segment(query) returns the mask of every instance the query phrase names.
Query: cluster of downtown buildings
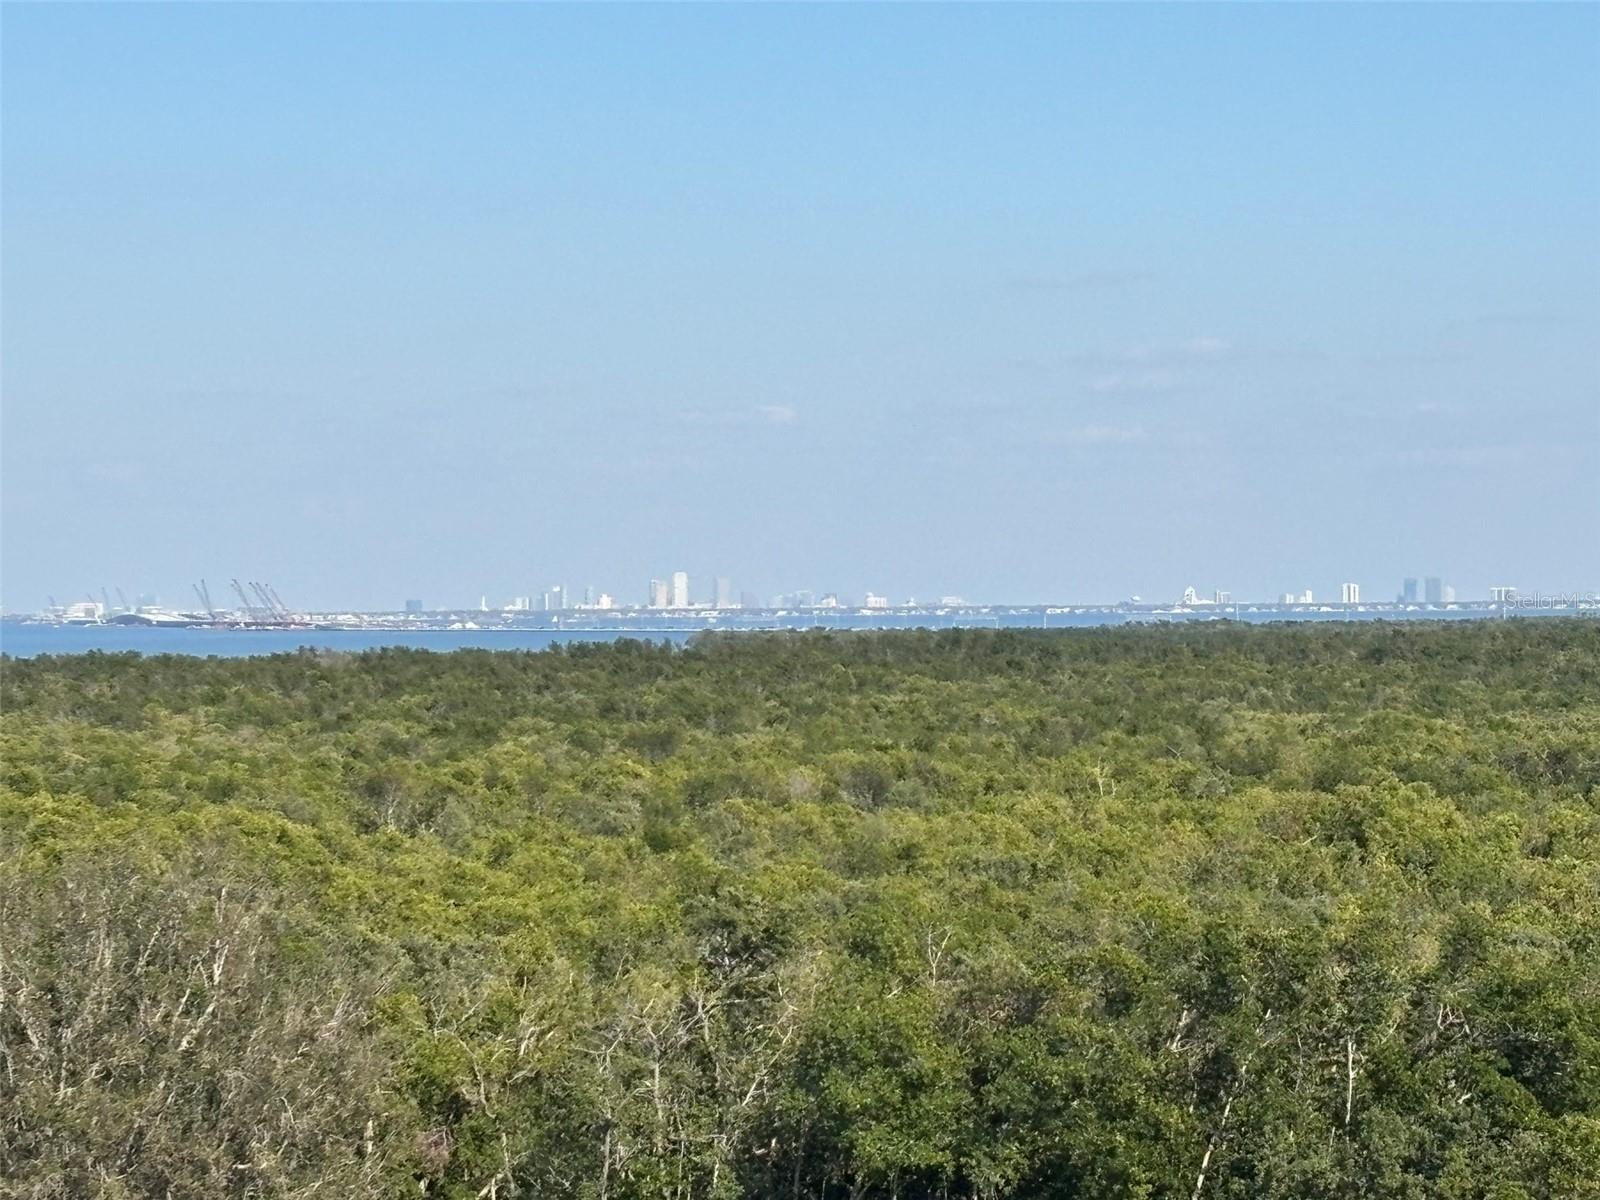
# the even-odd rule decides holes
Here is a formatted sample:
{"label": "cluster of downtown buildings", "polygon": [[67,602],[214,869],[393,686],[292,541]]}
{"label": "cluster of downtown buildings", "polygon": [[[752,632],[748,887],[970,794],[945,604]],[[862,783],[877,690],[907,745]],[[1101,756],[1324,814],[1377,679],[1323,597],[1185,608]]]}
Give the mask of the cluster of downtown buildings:
{"label": "cluster of downtown buildings", "polygon": [[[714,576],[708,594],[698,599],[692,598],[689,573],[679,570],[665,579],[650,578],[644,605],[622,604],[612,595],[589,585],[579,596],[560,583],[537,594],[515,596],[500,611],[512,613],[583,611],[587,610],[606,611],[622,609],[679,610],[698,609],[731,610],[790,609],[855,607],[834,592],[817,593],[806,589],[774,596],[765,604],[755,592],[736,592],[728,576]],[[887,609],[892,607],[889,597],[868,592],[859,607],[869,609]],[[409,599],[404,603],[407,614],[427,612],[421,600]],[[945,596],[938,602],[945,606],[959,606],[965,603],[960,597]],[[491,611],[487,595],[480,599],[479,611]],[[907,600],[906,604],[915,606],[916,600]]]}
{"label": "cluster of downtown buildings", "polygon": [[[560,583],[537,594],[515,596],[498,610],[511,614],[630,610],[682,611],[687,610],[786,610],[855,608],[871,610],[926,607],[951,608],[970,607],[960,596],[942,596],[920,603],[913,598],[896,605],[885,596],[869,592],[859,605],[835,592],[819,593],[804,589],[774,596],[766,601],[750,591],[736,592],[728,576],[715,576],[705,594],[698,598],[692,596],[689,573],[679,570],[664,578],[650,578],[644,604],[628,604],[590,585],[579,596]],[[1405,578],[1393,605],[1438,607],[1456,603],[1456,589],[1435,576]],[[1231,591],[1217,589],[1208,598],[1189,586],[1174,604],[1184,608],[1222,608],[1237,604]],[[1305,606],[1319,603],[1313,589],[1281,592],[1275,603],[1282,606]],[[1363,605],[1362,588],[1358,582],[1341,583],[1338,600],[1322,601],[1347,606]],[[1490,588],[1491,602],[1512,602],[1518,593],[1515,587]],[[407,599],[404,610],[413,616],[427,611],[421,600]],[[487,595],[479,601],[478,611],[492,611]],[[1141,605],[1146,602],[1134,596],[1123,604]]]}
{"label": "cluster of downtown buildings", "polygon": [[[1406,578],[1393,603],[1404,606],[1441,606],[1456,603],[1456,590],[1438,577],[1427,577],[1420,592],[1417,578]],[[1209,598],[1201,596],[1195,587],[1187,587],[1177,604],[1184,608],[1207,607],[1227,607],[1236,603],[1231,592],[1217,589]],[[1298,592],[1286,591],[1279,595],[1277,604],[1281,606],[1304,606],[1318,603],[1313,589],[1308,588]],[[1361,584],[1354,582],[1341,583],[1338,605],[1357,606],[1363,604]],[[1490,600],[1497,602],[1509,602],[1515,598],[1518,589],[1512,587],[1490,588]]]}

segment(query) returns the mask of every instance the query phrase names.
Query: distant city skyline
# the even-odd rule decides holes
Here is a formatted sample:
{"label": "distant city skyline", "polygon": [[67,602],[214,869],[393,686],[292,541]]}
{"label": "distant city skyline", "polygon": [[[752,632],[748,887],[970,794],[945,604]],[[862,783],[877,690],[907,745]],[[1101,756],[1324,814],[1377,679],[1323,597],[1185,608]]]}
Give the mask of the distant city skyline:
{"label": "distant city skyline", "polygon": [[36,609],[6,608],[7,613],[60,610],[73,606],[107,612],[132,611],[144,607],[186,611],[238,608],[266,611],[367,612],[482,611],[516,613],[593,610],[668,610],[705,609],[962,607],[1097,606],[1124,604],[1228,607],[1235,604],[1439,605],[1460,602],[1505,601],[1528,595],[1600,593],[1600,579],[1588,585],[1526,588],[1504,580],[1479,591],[1463,589],[1441,576],[1404,577],[1392,589],[1344,576],[1336,587],[1303,586],[1254,594],[1229,588],[1188,585],[1171,593],[1016,597],[970,596],[937,589],[920,594],[868,588],[798,588],[770,594],[735,589],[733,579],[725,574],[696,575],[677,569],[663,578],[649,578],[635,595],[589,583],[575,590],[560,582],[535,593],[478,590],[476,601],[460,597],[428,599],[412,591],[390,604],[363,606],[297,598],[286,602],[275,583],[231,580],[228,587],[239,602],[213,603],[209,580],[196,581],[190,588],[191,597],[174,601],[157,592],[141,591],[131,603],[125,588],[107,589],[53,593]]}
{"label": "distant city skyline", "polygon": [[636,601],[646,580],[681,568],[764,598],[794,590],[1081,602],[1200,592],[1388,595],[1404,577],[1446,577],[1466,596],[1511,583],[1551,590],[1592,587],[1600,573],[1600,35],[1593,5],[7,5],[0,52],[0,602],[13,611],[116,587],[185,602],[199,576],[268,579],[294,604],[361,608],[544,595],[559,580]]}

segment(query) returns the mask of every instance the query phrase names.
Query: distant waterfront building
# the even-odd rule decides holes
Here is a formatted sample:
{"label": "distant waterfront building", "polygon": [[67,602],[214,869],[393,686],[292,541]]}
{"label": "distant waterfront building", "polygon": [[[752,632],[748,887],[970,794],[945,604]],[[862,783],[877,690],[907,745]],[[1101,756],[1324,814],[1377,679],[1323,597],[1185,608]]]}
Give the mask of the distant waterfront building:
{"label": "distant waterfront building", "polygon": [[595,600],[594,607],[604,610],[612,609],[615,605],[613,597],[606,593],[601,592]]}
{"label": "distant waterfront building", "polygon": [[1415,604],[1418,600],[1418,580],[1413,577],[1404,578],[1401,598],[1402,602],[1408,604]]}
{"label": "distant waterfront building", "polygon": [[947,595],[940,598],[939,602],[940,606],[947,607],[964,607],[967,603],[962,597],[955,595]]}
{"label": "distant waterfront building", "polygon": [[762,607],[759,596],[755,593],[748,591],[743,591],[740,595],[740,607],[746,609],[758,609]]}
{"label": "distant waterfront building", "polygon": [[1280,594],[1280,603],[1284,605],[1290,605],[1296,603],[1296,598],[1294,592],[1285,592]]}
{"label": "distant waterfront building", "polygon": [[689,581],[687,573],[683,571],[677,571],[672,574],[671,581],[671,606],[677,608],[686,608],[690,606],[689,589]]}
{"label": "distant waterfront building", "polygon": [[864,607],[868,609],[885,609],[889,607],[889,602],[888,597],[868,592],[865,597]]}
{"label": "distant waterfront building", "polygon": [[728,577],[715,577],[714,587],[713,604],[716,609],[726,609],[734,607],[734,594],[731,581]]}
{"label": "distant waterfront building", "polygon": [[1182,598],[1181,603],[1186,606],[1190,606],[1201,603],[1197,590],[1193,586],[1185,587]]}
{"label": "distant waterfront building", "polygon": [[669,606],[670,598],[667,582],[657,579],[651,579],[649,583],[648,604],[649,608],[665,608]]}
{"label": "distant waterfront building", "polygon": [[585,607],[595,607],[596,590],[593,584],[585,586],[584,593],[583,603]]}
{"label": "distant waterfront building", "polygon": [[1431,604],[1443,603],[1443,585],[1440,577],[1426,577],[1424,584],[1424,596],[1426,603]]}
{"label": "distant waterfront building", "polygon": [[1519,590],[1513,586],[1495,586],[1490,588],[1490,601],[1497,603],[1510,603],[1516,600]]}
{"label": "distant waterfront building", "polygon": [[1341,585],[1341,602],[1349,606],[1360,603],[1360,588],[1358,583],[1348,582]]}
{"label": "distant waterfront building", "polygon": [[1446,584],[1442,586],[1441,595],[1442,602],[1447,604],[1454,603],[1456,599],[1456,589],[1451,585]]}
{"label": "distant waterfront building", "polygon": [[1212,602],[1217,605],[1228,605],[1232,603],[1232,597],[1230,591],[1218,589],[1214,591]]}
{"label": "distant waterfront building", "polygon": [[830,592],[823,595],[818,603],[817,607],[828,608],[835,608],[840,607],[840,601],[837,594]]}
{"label": "distant waterfront building", "polygon": [[1306,589],[1301,594],[1298,602],[1302,604],[1309,604],[1314,603],[1314,597],[1312,589]]}
{"label": "distant waterfront building", "polygon": [[418,599],[406,599],[404,602],[404,611],[409,615],[415,615],[423,613],[422,601]]}

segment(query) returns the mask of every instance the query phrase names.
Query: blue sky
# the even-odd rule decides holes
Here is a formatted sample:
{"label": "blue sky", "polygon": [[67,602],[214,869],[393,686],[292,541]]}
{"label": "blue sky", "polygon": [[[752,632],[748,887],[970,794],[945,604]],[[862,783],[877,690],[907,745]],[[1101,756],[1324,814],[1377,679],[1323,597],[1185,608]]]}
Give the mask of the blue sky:
{"label": "blue sky", "polygon": [[3,13],[3,370],[0,597],[12,609],[116,586],[186,603],[192,579],[269,578],[293,604],[394,607],[411,595],[442,606],[592,582],[631,601],[673,568],[766,593],[800,587],[1012,601],[1174,596],[1187,584],[1256,597],[1359,580],[1370,595],[1392,595],[1404,575],[1443,574],[1469,595],[1501,582],[1544,591],[1600,585],[1600,6],[119,6],[6,4]]}

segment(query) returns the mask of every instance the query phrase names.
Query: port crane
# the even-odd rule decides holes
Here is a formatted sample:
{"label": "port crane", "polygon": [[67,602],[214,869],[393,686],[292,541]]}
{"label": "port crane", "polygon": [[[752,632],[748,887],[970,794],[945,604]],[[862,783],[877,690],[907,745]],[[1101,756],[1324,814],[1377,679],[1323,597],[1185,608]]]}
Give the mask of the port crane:
{"label": "port crane", "polygon": [[241,613],[245,620],[255,620],[256,611],[240,582],[235,578],[230,581],[233,590],[241,602]]}
{"label": "port crane", "polygon": [[211,599],[206,581],[202,579],[197,584],[193,585],[195,593],[206,613],[212,619],[216,619],[216,612]]}
{"label": "port crane", "polygon": [[291,619],[293,615],[281,599],[275,588],[270,583],[264,585],[267,591],[276,604],[280,612],[285,619]]}
{"label": "port crane", "polygon": [[249,586],[276,621],[291,622],[294,617],[281,601],[270,584],[252,581]]}
{"label": "port crane", "polygon": [[275,619],[278,617],[278,613],[260,583],[253,581],[248,581],[248,586],[269,616]]}

